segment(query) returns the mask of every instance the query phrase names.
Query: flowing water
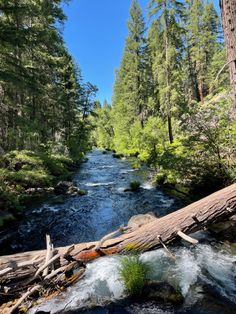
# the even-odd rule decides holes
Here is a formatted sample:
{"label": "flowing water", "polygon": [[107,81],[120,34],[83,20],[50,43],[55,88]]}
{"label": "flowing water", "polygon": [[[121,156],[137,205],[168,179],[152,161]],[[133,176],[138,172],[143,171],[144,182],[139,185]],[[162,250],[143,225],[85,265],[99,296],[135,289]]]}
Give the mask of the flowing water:
{"label": "flowing water", "polygon": [[[236,258],[225,244],[221,243],[205,232],[200,232],[194,235],[199,239],[200,244],[195,247],[188,247],[181,245],[174,247],[173,251],[176,257],[176,262],[171,261],[162,249],[144,253],[140,256],[142,260],[149,263],[152,270],[150,279],[164,281],[179,289],[185,298],[184,304],[177,307],[167,304],[140,301],[127,299],[123,285],[119,278],[119,269],[120,256],[105,257],[88,264],[84,278],[76,285],[70,288],[58,297],[36,308],[32,309],[30,313],[35,313],[39,310],[54,313],[174,313],[236,313]],[[45,248],[45,233],[50,233],[54,246],[59,246],[98,239],[109,232],[116,229],[122,224],[126,224],[131,216],[142,213],[153,212],[159,217],[177,209],[181,204],[152,186],[148,178],[148,171],[145,167],[140,170],[133,170],[129,161],[116,159],[110,154],[103,154],[100,150],[95,150],[88,155],[88,162],[83,164],[78,172],[74,177],[75,184],[88,191],[88,195],[75,197],[68,196],[58,197],[53,197],[42,205],[33,208],[27,211],[21,221],[17,222],[6,234],[2,234],[2,244],[0,248],[4,253],[13,253],[19,251]],[[129,186],[129,181],[139,180],[143,185],[139,192],[127,192],[123,191]]]}

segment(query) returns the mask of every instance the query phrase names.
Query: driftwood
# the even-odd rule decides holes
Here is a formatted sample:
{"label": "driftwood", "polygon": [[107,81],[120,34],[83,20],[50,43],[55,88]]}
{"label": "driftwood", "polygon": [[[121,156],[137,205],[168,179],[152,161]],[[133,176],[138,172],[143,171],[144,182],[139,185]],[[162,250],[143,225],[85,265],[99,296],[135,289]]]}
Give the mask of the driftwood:
{"label": "driftwood", "polygon": [[[156,218],[152,219],[146,224],[139,224],[136,228],[132,227],[122,227],[108,235],[104,236],[100,241],[87,243],[82,243],[67,247],[57,248],[57,254],[53,251],[51,242],[49,237],[47,237],[47,250],[35,251],[0,257],[0,293],[6,297],[12,295],[19,298],[23,291],[25,296],[28,289],[30,292],[36,283],[51,289],[60,282],[64,287],[78,280],[84,272],[85,268],[83,264],[101,256],[117,253],[121,254],[133,251],[141,252],[157,248],[163,246],[168,255],[175,258],[166,245],[174,241],[182,239],[196,245],[198,241],[187,235],[198,230],[203,229],[212,224],[227,219],[236,213],[236,183],[203,199],[165,216],[161,218]],[[110,239],[115,236],[118,237]]]}

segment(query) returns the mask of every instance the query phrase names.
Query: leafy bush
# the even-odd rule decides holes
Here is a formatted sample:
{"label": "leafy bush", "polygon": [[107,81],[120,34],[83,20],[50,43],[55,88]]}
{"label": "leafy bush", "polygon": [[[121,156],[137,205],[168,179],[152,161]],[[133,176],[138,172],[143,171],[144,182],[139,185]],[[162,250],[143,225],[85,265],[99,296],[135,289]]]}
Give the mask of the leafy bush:
{"label": "leafy bush", "polygon": [[139,181],[131,181],[130,183],[130,187],[131,191],[136,191],[140,188],[140,184],[141,185]]}
{"label": "leafy bush", "polygon": [[141,261],[139,257],[134,255],[134,256],[131,255],[129,256],[122,257],[121,262],[121,266],[120,264],[119,271],[120,277],[124,284],[125,288],[129,294],[133,295],[137,295],[141,293],[146,281],[149,270],[150,270],[148,265]]}

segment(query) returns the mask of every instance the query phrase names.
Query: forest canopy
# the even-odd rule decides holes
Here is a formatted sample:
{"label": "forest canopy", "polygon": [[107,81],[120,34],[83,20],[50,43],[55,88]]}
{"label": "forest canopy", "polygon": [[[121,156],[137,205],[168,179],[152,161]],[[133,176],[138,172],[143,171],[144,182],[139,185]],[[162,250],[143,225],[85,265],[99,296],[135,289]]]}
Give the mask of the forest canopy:
{"label": "forest canopy", "polygon": [[116,73],[116,77],[113,94],[112,105],[106,103],[96,109],[94,141],[99,147],[113,149],[124,155],[138,155],[139,160],[147,163],[155,169],[157,182],[176,185],[180,183],[195,192],[208,193],[228,184],[235,180],[236,128],[236,121],[233,112],[233,99],[229,79],[228,67],[224,67],[227,61],[220,18],[212,2],[201,0],[185,1],[155,0],[149,1],[148,10],[150,22],[148,27],[144,18],[143,13],[137,1],[133,0],[131,5],[127,36],[120,66]]}
{"label": "forest canopy", "polygon": [[63,0],[22,0],[18,1],[0,0],[0,149],[0,218],[2,213],[13,212],[17,211],[29,196],[27,191],[32,188],[39,189],[51,186],[61,178],[67,178],[72,173],[73,163],[82,159],[91,147],[90,140],[91,125],[88,118],[92,110],[97,87],[90,83],[83,81],[80,69],[68,51],[63,40],[62,28],[66,18],[62,8]]}

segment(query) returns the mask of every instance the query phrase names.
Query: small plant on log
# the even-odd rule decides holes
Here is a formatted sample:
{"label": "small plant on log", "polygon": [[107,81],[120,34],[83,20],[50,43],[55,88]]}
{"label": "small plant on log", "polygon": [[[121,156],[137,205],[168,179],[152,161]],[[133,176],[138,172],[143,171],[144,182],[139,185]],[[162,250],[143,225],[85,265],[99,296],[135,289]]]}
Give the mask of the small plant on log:
{"label": "small plant on log", "polygon": [[138,295],[141,293],[146,281],[148,272],[149,272],[149,267],[146,263],[142,262],[138,256],[134,255],[128,255],[130,256],[126,256],[121,259],[121,264],[119,270],[120,277],[124,284],[125,288],[129,294],[134,295]]}

